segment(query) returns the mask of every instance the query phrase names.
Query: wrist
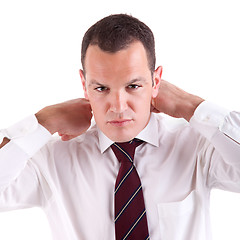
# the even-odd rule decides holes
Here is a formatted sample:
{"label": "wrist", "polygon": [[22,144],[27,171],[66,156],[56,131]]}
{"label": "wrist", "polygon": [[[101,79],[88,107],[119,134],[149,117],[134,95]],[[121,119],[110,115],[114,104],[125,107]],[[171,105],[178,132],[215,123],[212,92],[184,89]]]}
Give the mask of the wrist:
{"label": "wrist", "polygon": [[56,133],[57,131],[55,127],[55,124],[51,123],[53,122],[52,117],[54,114],[52,112],[52,108],[50,111],[49,107],[46,107],[44,108],[35,114],[35,115],[37,119],[39,124],[43,126],[45,128],[52,134]]}
{"label": "wrist", "polygon": [[195,95],[189,94],[188,94],[187,98],[184,99],[184,101],[181,106],[182,110],[182,115],[185,120],[190,121],[190,120],[194,114],[196,108],[205,100]]}

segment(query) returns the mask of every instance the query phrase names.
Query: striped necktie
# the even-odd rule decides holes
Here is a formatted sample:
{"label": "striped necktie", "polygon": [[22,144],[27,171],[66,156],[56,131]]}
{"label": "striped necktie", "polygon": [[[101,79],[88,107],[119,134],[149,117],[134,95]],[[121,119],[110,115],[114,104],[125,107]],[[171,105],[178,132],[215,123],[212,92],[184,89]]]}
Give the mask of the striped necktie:
{"label": "striped necktie", "polygon": [[116,180],[115,189],[115,230],[116,240],[145,240],[150,239],[149,236],[148,230],[146,213],[143,195],[141,182],[135,167],[133,163],[134,158],[135,148],[140,145],[142,141],[136,139],[125,143],[114,143],[111,147],[117,158],[121,164],[118,175]]}

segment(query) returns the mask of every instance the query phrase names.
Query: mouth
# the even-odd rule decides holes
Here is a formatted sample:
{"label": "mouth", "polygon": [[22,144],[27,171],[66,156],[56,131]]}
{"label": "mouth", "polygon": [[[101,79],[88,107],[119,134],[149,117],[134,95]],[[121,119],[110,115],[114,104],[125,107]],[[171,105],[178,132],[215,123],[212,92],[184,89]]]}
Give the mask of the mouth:
{"label": "mouth", "polygon": [[132,119],[123,119],[119,120],[114,120],[108,121],[108,125],[109,124],[115,127],[122,127],[126,126],[132,122]]}

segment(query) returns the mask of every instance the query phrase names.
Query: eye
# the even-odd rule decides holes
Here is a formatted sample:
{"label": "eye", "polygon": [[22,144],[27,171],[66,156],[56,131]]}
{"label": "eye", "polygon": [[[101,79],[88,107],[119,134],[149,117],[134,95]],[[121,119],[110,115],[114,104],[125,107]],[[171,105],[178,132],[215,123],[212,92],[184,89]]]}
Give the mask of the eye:
{"label": "eye", "polygon": [[130,89],[134,89],[132,90],[137,89],[141,87],[140,85],[132,84],[130,85],[128,85],[127,88]]}
{"label": "eye", "polygon": [[103,92],[108,90],[108,88],[103,86],[98,86],[100,87],[96,87],[95,90],[99,92]]}

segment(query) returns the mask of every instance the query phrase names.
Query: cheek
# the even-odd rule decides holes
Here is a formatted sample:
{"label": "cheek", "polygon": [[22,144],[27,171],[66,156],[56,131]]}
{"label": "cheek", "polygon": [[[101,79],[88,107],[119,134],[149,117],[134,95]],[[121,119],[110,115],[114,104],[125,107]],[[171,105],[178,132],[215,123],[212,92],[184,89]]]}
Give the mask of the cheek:
{"label": "cheek", "polygon": [[89,100],[93,113],[95,117],[96,118],[101,117],[106,115],[107,108],[106,104],[107,105],[103,100],[104,99],[95,98],[97,97],[93,98],[92,98],[90,94],[89,96]]}
{"label": "cheek", "polygon": [[151,105],[151,94],[144,94],[140,95],[138,98],[132,99],[135,101],[131,101],[131,105],[135,112],[136,112],[143,115],[148,114],[149,114]]}

